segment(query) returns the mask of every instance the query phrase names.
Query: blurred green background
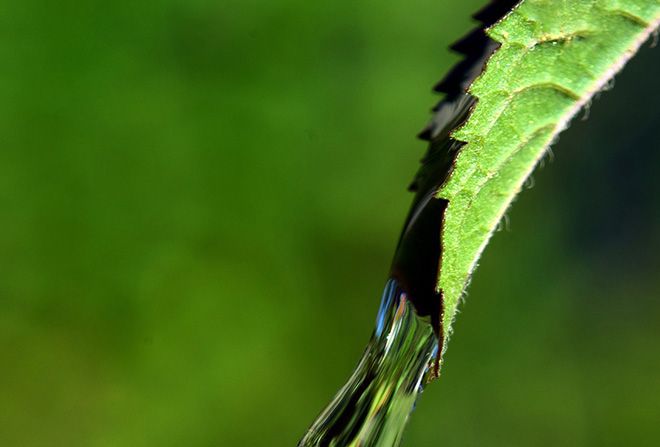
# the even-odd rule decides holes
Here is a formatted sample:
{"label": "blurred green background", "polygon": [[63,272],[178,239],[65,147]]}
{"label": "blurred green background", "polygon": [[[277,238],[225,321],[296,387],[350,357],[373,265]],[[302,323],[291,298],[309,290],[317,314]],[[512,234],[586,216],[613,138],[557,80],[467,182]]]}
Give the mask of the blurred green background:
{"label": "blurred green background", "polygon": [[[0,441],[2,447],[86,446],[293,446],[350,373],[369,337],[391,257],[411,196],[405,189],[426,146],[413,138],[426,122],[435,97],[428,90],[458,58],[444,49],[472,26],[469,17],[486,0],[452,1],[409,0],[308,2],[251,0],[130,2],[25,1],[0,3]],[[442,379],[427,388],[413,416],[403,446],[660,446],[660,224],[658,51],[646,47],[618,78],[616,88],[596,101],[587,122],[576,120],[553,149],[556,159],[535,173],[536,187],[523,193],[509,214],[511,230],[498,233],[486,252],[456,324]]]}

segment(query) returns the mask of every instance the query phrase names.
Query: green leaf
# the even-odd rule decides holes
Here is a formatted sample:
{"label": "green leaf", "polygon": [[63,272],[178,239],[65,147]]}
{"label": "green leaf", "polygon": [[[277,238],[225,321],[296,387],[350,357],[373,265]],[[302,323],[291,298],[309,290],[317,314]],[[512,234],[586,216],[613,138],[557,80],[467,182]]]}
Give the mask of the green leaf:
{"label": "green leaf", "polygon": [[457,154],[451,173],[440,189],[437,196],[448,201],[442,228],[442,255],[438,284],[444,299],[443,332],[447,341],[460,298],[483,250],[505,212],[553,140],[567,125],[573,116],[601,90],[657,27],[660,21],[660,0],[524,0],[504,18],[487,30],[487,34],[501,45],[490,58],[483,72],[470,87],[468,92],[479,100],[464,125],[452,133],[452,137],[466,143]]}

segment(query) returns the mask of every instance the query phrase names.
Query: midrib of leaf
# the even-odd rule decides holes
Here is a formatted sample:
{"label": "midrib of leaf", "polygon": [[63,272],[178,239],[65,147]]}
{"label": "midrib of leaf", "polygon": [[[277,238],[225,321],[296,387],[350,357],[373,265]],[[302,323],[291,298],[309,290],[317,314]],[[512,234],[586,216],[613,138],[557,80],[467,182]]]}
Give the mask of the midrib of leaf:
{"label": "midrib of leaf", "polygon": [[483,72],[468,90],[478,101],[464,125],[452,133],[452,137],[466,143],[456,157],[451,174],[438,192],[438,197],[448,200],[442,231],[442,254],[438,285],[444,297],[444,339],[448,339],[458,303],[481,254],[501,218],[557,134],[563,130],[571,119],[623,66],[660,23],[660,0],[523,0],[515,9],[487,31],[488,36],[501,44],[489,60]]}

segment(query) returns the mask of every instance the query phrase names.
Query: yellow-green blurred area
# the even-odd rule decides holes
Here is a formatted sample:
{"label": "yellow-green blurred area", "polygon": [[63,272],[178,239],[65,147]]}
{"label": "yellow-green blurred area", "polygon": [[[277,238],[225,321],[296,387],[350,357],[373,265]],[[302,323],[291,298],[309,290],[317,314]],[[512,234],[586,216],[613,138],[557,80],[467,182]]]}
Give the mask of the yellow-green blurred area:
{"label": "yellow-green blurred area", "polygon": [[[0,7],[0,447],[292,446],[349,375],[371,333],[390,260],[411,196],[406,190],[426,146],[413,138],[426,122],[435,100],[429,89],[458,58],[444,49],[472,26],[469,16],[483,1],[383,0],[314,2],[290,0],[47,2],[1,1]],[[457,321],[441,379],[426,389],[411,420],[403,446],[660,446],[660,212],[658,88],[659,50],[646,47],[617,80],[616,88],[594,103],[588,121],[575,121],[554,147],[555,159],[534,174],[536,187],[523,193],[509,214],[509,230],[497,233],[483,258]]]}

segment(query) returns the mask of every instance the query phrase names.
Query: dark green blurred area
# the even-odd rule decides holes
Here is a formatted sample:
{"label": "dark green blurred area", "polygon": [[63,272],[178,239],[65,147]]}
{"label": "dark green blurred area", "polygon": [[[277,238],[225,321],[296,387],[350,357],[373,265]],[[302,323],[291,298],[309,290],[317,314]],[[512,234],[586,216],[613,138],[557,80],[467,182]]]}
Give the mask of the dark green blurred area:
{"label": "dark green blurred area", "polygon": [[[484,1],[338,1],[328,2],[229,0],[166,2],[1,2],[0,7],[0,226],[0,446],[292,446],[349,375],[369,337],[390,260],[411,197],[405,190],[426,147],[413,137],[429,119],[430,87],[459,58],[444,49],[472,26],[469,17]],[[536,187],[523,193],[509,214],[511,229],[497,234],[486,252],[456,324],[442,378],[424,391],[404,440],[405,446],[660,446],[660,223],[658,50],[646,47],[618,78],[616,88],[596,101],[587,122],[576,120],[553,149],[556,159],[535,173]]]}

